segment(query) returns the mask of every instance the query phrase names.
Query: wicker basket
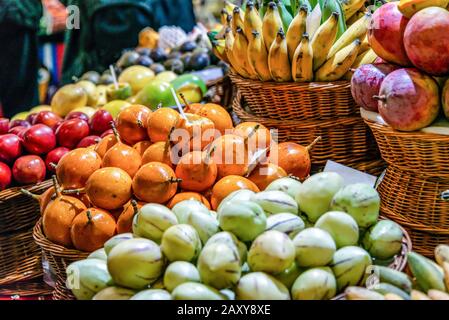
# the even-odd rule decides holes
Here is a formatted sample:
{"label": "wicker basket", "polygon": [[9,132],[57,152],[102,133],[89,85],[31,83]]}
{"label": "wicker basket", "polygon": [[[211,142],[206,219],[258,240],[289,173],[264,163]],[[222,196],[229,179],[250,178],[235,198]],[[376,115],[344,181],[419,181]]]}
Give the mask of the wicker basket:
{"label": "wicker basket", "polygon": [[449,168],[448,164],[449,152],[449,136],[416,132],[401,132],[393,130],[391,127],[368,120],[364,120],[370,127],[376,139],[384,160],[400,169],[430,176],[449,178]]}
{"label": "wicker basket", "polygon": [[[20,192],[21,187],[15,187],[0,192],[0,234],[7,232],[19,230],[26,228],[31,228],[34,226],[40,215],[40,210],[39,203],[31,197],[25,195]],[[35,194],[41,194],[53,185],[50,179],[41,183],[31,186],[23,188]]]}
{"label": "wicker basket", "polygon": [[230,78],[247,102],[253,114],[260,117],[281,120],[332,120],[342,117],[354,117],[359,115],[360,111],[351,94],[350,81],[296,83],[292,82],[288,83],[264,82],[244,78],[230,71]]}
{"label": "wicker basket", "polygon": [[293,141],[303,145],[309,145],[316,137],[321,136],[322,140],[313,149],[311,153],[312,161],[315,165],[323,165],[329,160],[348,165],[366,161],[377,160],[379,155],[376,143],[369,129],[360,117],[350,117],[328,120],[303,120],[299,121],[289,120],[275,120],[252,115],[244,109],[247,100],[241,99],[240,92],[237,92],[234,99],[233,106],[233,110],[238,117],[243,121],[251,121],[258,122],[270,129],[278,129],[278,141]]}
{"label": "wicker basket", "polygon": [[220,104],[222,106],[227,109],[230,109],[231,107],[233,95],[233,87],[229,76],[225,76],[221,78],[211,82],[207,83],[209,90],[208,95],[211,102]]}
{"label": "wicker basket", "polygon": [[46,285],[41,277],[35,279],[26,281],[18,282],[13,284],[5,285],[0,286],[0,296],[12,296],[27,297],[32,296],[37,297],[47,296],[52,294],[53,288],[49,287],[50,286]]}
{"label": "wicker basket", "polygon": [[15,282],[36,278],[42,275],[41,252],[39,246],[34,242],[32,229],[26,229],[22,231],[17,231],[1,235],[0,236],[0,286],[11,284]]}
{"label": "wicker basket", "polygon": [[75,299],[70,290],[66,286],[66,268],[70,263],[84,259],[90,254],[88,253],[66,248],[51,242],[46,238],[43,232],[41,219],[40,219],[34,227],[33,234],[35,240],[42,250],[42,254],[49,262],[51,269],[55,272],[56,278],[56,286],[53,295],[54,299],[63,300],[71,300]]}

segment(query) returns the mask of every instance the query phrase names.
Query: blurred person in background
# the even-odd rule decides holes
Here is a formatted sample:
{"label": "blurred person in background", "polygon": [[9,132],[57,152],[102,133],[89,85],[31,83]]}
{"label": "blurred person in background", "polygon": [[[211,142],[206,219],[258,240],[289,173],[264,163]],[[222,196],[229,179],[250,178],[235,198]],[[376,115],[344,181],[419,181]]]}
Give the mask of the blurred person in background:
{"label": "blurred person in background", "polygon": [[38,72],[39,68],[38,51],[38,33],[40,22],[42,15],[42,5],[40,0],[0,0],[0,42],[2,45],[2,50],[0,50],[0,103],[5,117],[10,117],[20,112],[31,108],[39,103],[38,85]]}
{"label": "blurred person in background", "polygon": [[139,32],[146,27],[150,27],[156,30],[165,25],[172,25],[179,26],[187,32],[191,31],[195,25],[196,21],[191,0],[65,0],[60,0],[65,6],[76,5],[79,9],[80,28],[67,30],[65,40],[66,47],[64,59],[62,80],[63,84],[71,82],[73,76],[79,77],[86,71],[94,71],[103,72],[110,65],[116,62],[124,49],[136,47],[138,43]]}

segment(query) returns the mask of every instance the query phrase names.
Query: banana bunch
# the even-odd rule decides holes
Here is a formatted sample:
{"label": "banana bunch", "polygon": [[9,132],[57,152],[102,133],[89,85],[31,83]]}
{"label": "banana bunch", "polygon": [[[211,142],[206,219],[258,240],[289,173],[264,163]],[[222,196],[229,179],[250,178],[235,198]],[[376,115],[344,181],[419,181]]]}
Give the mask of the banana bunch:
{"label": "banana bunch", "polygon": [[346,298],[349,300],[449,300],[449,245],[440,245],[435,248],[435,262],[414,252],[408,253],[408,266],[414,278],[414,282],[404,273],[380,266],[376,267],[377,273],[375,282],[367,280],[368,288],[356,287],[348,287],[345,291]]}
{"label": "banana bunch", "polygon": [[212,43],[214,51],[218,58],[230,64],[233,70],[243,77],[263,81],[289,82],[334,81],[344,78],[349,80],[352,76],[352,70],[363,64],[372,63],[377,57],[369,45],[367,38],[367,31],[371,18],[371,14],[367,12],[362,15],[347,28],[346,22],[347,18],[356,16],[363,6],[364,1],[351,0],[317,0],[313,9],[310,0],[289,1],[289,6],[284,5],[285,0],[268,1],[264,0],[260,8],[255,2],[250,0],[246,4],[244,10],[225,0],[225,6],[221,13],[221,19],[223,27]]}

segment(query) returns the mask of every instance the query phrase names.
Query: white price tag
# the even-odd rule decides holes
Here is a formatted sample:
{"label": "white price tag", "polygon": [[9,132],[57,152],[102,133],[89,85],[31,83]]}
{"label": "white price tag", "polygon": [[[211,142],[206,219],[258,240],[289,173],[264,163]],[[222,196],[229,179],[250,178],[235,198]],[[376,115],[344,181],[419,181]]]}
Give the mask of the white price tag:
{"label": "white price tag", "polygon": [[348,185],[358,183],[363,183],[368,184],[374,187],[377,179],[377,177],[368,174],[346,166],[340,164],[333,161],[328,161],[324,169],[324,172],[335,172],[341,175],[344,179],[345,185]]}

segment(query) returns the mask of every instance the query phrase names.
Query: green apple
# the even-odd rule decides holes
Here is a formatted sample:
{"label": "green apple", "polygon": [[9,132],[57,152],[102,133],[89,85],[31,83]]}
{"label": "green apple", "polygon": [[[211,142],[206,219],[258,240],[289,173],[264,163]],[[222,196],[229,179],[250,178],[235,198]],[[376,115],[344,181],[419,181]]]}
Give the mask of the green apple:
{"label": "green apple", "polygon": [[177,105],[170,90],[174,87],[170,83],[158,80],[154,80],[147,85],[137,94],[136,99],[137,104],[145,105],[153,110],[156,110],[159,104],[162,104],[162,107],[169,107]]}
{"label": "green apple", "polygon": [[115,84],[111,84],[107,86],[106,92],[108,101],[119,100],[125,100],[131,97],[132,95],[132,90],[131,86],[127,83],[118,83],[118,88],[115,87]]}
{"label": "green apple", "polygon": [[111,114],[113,118],[116,118],[121,111],[122,110],[127,107],[132,105],[129,102],[121,100],[113,100],[115,101],[111,101],[104,105],[101,109],[103,109],[107,111]]}
{"label": "green apple", "polygon": [[195,75],[190,74],[186,74],[177,78],[171,82],[177,93],[182,93],[185,97],[190,103],[199,103],[207,91],[207,87],[205,83],[202,79]]}

